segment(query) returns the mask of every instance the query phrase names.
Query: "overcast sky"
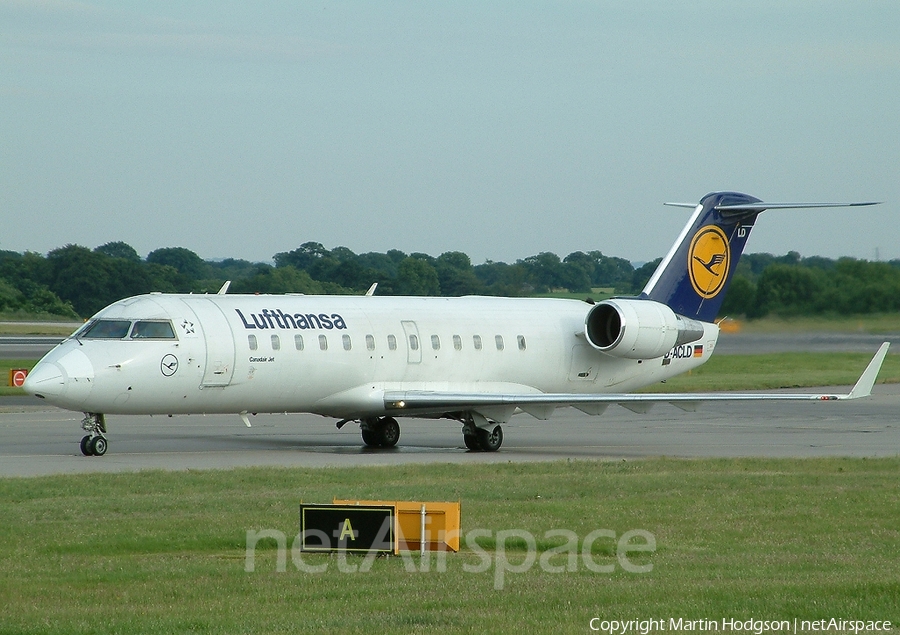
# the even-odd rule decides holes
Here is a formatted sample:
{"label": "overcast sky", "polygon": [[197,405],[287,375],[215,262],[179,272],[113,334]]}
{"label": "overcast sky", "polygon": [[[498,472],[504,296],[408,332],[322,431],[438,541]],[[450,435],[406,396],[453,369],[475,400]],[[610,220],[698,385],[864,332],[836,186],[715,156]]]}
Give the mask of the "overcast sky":
{"label": "overcast sky", "polygon": [[854,211],[768,211],[761,216],[747,250],[888,260],[900,257],[900,4],[895,0],[480,2],[246,2],[0,1],[0,250],[45,252],[72,242],[92,248],[110,241],[126,241],[143,256],[158,247],[187,247],[207,259],[231,257],[266,261],[309,240],[356,251],[467,252],[476,265],[487,259],[510,262],[544,251],[594,250],[640,262],[664,255],[686,221],[690,210],[662,207],[664,201],[694,202],[711,190],[733,189],[771,201],[885,200],[882,206]]}

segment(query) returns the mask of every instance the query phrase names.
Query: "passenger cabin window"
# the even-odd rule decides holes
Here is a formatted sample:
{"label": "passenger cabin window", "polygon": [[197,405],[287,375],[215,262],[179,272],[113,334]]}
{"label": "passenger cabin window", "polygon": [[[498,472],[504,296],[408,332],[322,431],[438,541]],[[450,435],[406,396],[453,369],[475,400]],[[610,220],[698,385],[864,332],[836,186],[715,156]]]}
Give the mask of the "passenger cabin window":
{"label": "passenger cabin window", "polygon": [[327,350],[328,346],[327,341],[327,337],[323,334],[322,334],[318,336],[318,338],[320,350],[325,351]]}
{"label": "passenger cabin window", "polygon": [[482,348],[482,339],[480,335],[474,335],[473,338],[473,342],[475,350],[481,350]]}
{"label": "passenger cabin window", "polygon": [[115,320],[99,319],[85,328],[83,332],[77,336],[81,339],[123,339],[127,335],[131,325],[131,321],[127,320]]}
{"label": "passenger cabin window", "polygon": [[432,348],[436,351],[440,349],[440,340],[439,336],[435,334],[431,336],[431,340]]}
{"label": "passenger cabin window", "polygon": [[131,334],[131,339],[159,339],[172,340],[177,339],[171,322],[167,321],[136,321],[132,329]]}
{"label": "passenger cabin window", "polygon": [[393,350],[392,351],[397,349],[397,341],[395,336],[393,335],[389,335],[387,336],[388,346],[389,350]]}
{"label": "passenger cabin window", "polygon": [[342,334],[342,341],[343,347],[345,351],[350,351],[352,347],[352,343],[351,340],[350,335],[346,334]]}
{"label": "passenger cabin window", "polygon": [[248,334],[248,344],[250,350],[254,351],[258,349],[258,344],[257,337],[253,334]]}
{"label": "passenger cabin window", "polygon": [[271,342],[272,350],[275,351],[280,350],[280,339],[278,335],[274,333],[271,337]]}
{"label": "passenger cabin window", "polygon": [[366,343],[366,347],[368,351],[375,351],[375,340],[373,336],[368,333],[365,337]]}
{"label": "passenger cabin window", "polygon": [[460,336],[458,335],[453,335],[452,339],[453,341],[453,345],[455,350],[462,350],[462,341]]}
{"label": "passenger cabin window", "polygon": [[418,350],[419,346],[418,337],[414,334],[409,334],[409,345],[411,350]]}
{"label": "passenger cabin window", "polygon": [[498,351],[500,351],[504,350],[504,343],[502,335],[496,335],[495,338],[495,344]]}
{"label": "passenger cabin window", "polygon": [[301,351],[304,349],[304,345],[303,336],[300,334],[296,334],[294,337],[295,346],[296,350]]}
{"label": "passenger cabin window", "polygon": [[524,336],[522,335],[518,335],[517,338],[518,346],[519,350],[523,351],[526,350],[526,341]]}

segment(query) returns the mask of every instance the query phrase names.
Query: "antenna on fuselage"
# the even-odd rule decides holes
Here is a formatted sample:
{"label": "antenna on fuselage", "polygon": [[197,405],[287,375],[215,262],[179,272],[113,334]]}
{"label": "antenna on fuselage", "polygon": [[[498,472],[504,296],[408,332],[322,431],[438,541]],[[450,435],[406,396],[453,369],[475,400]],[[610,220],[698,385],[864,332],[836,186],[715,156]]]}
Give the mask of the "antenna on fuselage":
{"label": "antenna on fuselage", "polygon": [[217,295],[225,295],[230,287],[231,281],[229,280],[222,285],[222,287],[218,290]]}
{"label": "antenna on fuselage", "polygon": [[375,291],[379,283],[375,282],[369,288],[365,294],[366,297],[374,296]]}

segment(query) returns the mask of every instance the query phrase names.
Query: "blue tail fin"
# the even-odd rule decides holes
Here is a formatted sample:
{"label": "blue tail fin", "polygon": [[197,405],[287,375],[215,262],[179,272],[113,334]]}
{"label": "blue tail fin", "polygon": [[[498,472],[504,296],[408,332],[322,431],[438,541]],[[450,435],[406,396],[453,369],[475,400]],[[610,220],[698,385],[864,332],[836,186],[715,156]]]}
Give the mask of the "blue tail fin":
{"label": "blue tail fin", "polygon": [[780,209],[865,206],[878,204],[873,202],[841,203],[766,203],[745,194],[734,192],[716,192],[705,195],[698,205],[686,204],[669,204],[677,206],[694,208],[694,214],[669,252],[646,285],[640,297],[666,304],[676,313],[685,317],[711,322],[716,318],[737,265],[758,215],[764,209]]}
{"label": "blue tail fin", "polygon": [[717,316],[733,274],[760,209],[760,199],[734,192],[719,192],[706,195],[695,208],[695,212],[670,251],[660,264],[640,296],[666,304],[679,315],[710,322]]}

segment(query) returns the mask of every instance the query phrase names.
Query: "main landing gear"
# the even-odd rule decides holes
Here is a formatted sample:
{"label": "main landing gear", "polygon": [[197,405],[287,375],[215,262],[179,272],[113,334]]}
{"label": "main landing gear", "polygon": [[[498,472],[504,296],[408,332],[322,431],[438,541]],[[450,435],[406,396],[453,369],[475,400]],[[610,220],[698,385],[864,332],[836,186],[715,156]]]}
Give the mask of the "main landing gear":
{"label": "main landing gear", "polygon": [[476,451],[495,452],[501,447],[503,438],[502,427],[498,424],[492,429],[483,429],[479,428],[475,434],[468,434],[464,432],[464,442],[467,448],[472,451]]}
{"label": "main landing gear", "polygon": [[85,413],[85,416],[81,423],[83,429],[89,433],[80,441],[80,448],[83,455],[88,456],[102,456],[106,453],[108,446],[108,442],[105,436],[106,431],[105,419],[103,414],[93,413]]}
{"label": "main landing gear", "polygon": [[469,450],[476,451],[495,452],[501,447],[503,439],[502,427],[498,424],[492,424],[483,416],[477,413],[468,413],[463,420],[463,429],[464,443]]}
{"label": "main landing gear", "polygon": [[396,419],[392,417],[375,418],[365,419],[360,422],[360,428],[363,441],[367,447],[371,447],[390,448],[396,446],[400,437],[400,427]]}
{"label": "main landing gear", "polygon": [[[495,452],[501,447],[503,440],[503,431],[500,425],[492,422],[479,413],[465,413],[452,417],[463,423],[463,435],[466,448],[473,451]],[[366,446],[374,448],[392,448],[398,443],[400,436],[400,427],[396,419],[389,416],[377,418],[368,418],[359,420],[362,439]],[[336,423],[339,429],[352,420],[346,419]]]}

